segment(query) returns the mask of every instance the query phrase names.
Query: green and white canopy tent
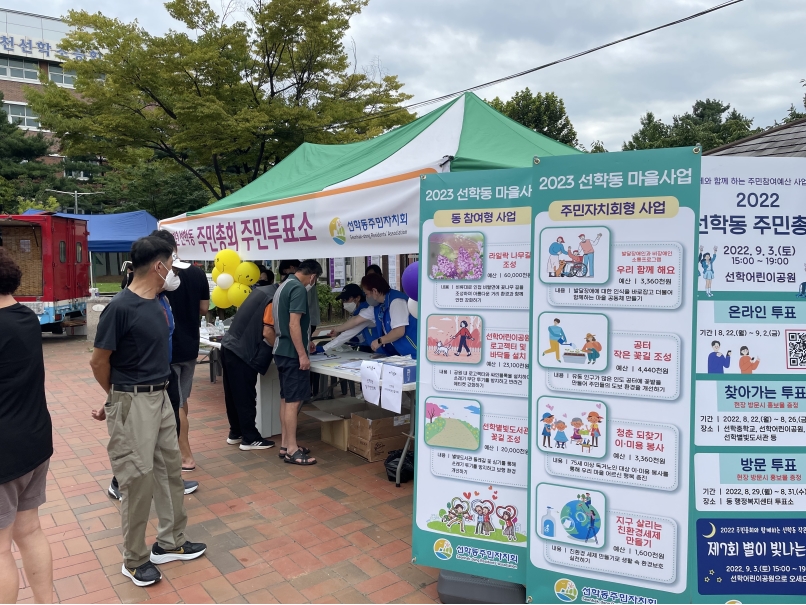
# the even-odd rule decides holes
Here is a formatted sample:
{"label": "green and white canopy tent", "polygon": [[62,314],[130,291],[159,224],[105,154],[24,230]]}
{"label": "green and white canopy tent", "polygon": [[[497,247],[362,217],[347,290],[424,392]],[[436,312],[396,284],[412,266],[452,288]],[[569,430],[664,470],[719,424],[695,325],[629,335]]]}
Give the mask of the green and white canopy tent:
{"label": "green and white canopy tent", "polygon": [[[535,132],[503,116],[470,92],[402,127],[366,141],[341,145],[320,145],[305,143],[258,180],[203,209],[161,221],[160,226],[175,233],[181,257],[210,261],[221,247],[237,249],[243,259],[332,258],[413,253],[419,250],[419,203],[420,175],[428,173],[531,167],[533,158],[580,153],[575,149]],[[491,207],[513,204],[505,191],[474,192],[472,199],[490,199]]]}

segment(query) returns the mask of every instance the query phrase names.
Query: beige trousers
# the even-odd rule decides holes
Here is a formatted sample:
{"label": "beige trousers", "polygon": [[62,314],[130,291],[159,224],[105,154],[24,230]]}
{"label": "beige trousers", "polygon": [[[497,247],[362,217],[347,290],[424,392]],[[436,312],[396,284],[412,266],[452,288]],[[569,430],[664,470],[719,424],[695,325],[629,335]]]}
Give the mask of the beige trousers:
{"label": "beige trousers", "polygon": [[157,541],[162,548],[174,549],[184,544],[187,516],[184,506],[184,485],[181,476],[181,456],[178,444],[175,417],[167,392],[163,390],[150,393],[131,393],[112,391],[105,405],[107,424],[110,439],[107,447],[112,469],[120,487],[122,526],[124,542],[124,563],[130,570],[149,561],[150,548],[144,542],[152,500],[158,517]]}

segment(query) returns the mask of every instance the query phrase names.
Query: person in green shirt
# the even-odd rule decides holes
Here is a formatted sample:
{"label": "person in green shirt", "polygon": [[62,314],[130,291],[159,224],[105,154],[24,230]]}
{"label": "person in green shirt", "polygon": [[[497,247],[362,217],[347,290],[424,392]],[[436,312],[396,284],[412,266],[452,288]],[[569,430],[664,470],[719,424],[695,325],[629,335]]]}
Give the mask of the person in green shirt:
{"label": "person in green shirt", "polygon": [[316,459],[309,456],[310,451],[298,445],[296,438],[298,412],[302,403],[311,397],[310,364],[308,353],[313,349],[310,332],[311,320],[307,294],[315,285],[323,271],[321,265],[314,259],[299,262],[296,272],[292,274],[281,284],[274,297],[273,305],[274,327],[274,358],[280,378],[282,440],[280,452],[286,463],[301,465],[311,465],[316,463]]}

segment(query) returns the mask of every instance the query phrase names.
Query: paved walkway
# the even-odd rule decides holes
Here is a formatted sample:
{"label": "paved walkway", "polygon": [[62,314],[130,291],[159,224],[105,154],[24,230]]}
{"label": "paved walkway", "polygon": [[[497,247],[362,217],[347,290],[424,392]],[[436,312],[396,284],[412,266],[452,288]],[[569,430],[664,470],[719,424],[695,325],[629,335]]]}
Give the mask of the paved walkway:
{"label": "paved walkway", "polygon": [[[43,336],[49,407],[53,418],[55,451],[48,476],[48,501],[39,511],[53,549],[55,593],[62,602],[95,603],[119,602],[190,603],[386,603],[435,603],[437,570],[411,564],[412,483],[397,488],[386,479],[382,463],[368,464],[356,456],[320,443],[318,422],[301,420],[300,439],[312,447],[319,462],[315,467],[296,468],[279,460],[276,448],[260,452],[245,452],[226,444],[227,427],[221,382],[210,384],[208,366],[199,366],[190,402],[191,440],[198,470],[182,475],[201,482],[199,490],[185,499],[189,515],[188,538],[209,544],[208,555],[191,562],[176,562],[161,566],[163,580],[152,587],[138,588],[121,575],[121,535],[118,503],[105,494],[112,475],[105,447],[107,441],[106,424],[91,420],[90,409],[102,405],[104,396],[89,371],[90,344],[84,339]],[[31,591],[21,573],[21,602],[31,602]],[[157,531],[153,515],[146,540],[152,544]]]}

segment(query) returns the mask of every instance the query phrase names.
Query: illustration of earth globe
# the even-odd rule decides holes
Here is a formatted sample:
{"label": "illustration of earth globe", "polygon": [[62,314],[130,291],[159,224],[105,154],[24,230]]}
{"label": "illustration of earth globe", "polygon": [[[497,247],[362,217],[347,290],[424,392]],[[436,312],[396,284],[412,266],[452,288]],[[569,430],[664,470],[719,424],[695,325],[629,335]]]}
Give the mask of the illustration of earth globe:
{"label": "illustration of earth globe", "polygon": [[[569,536],[580,541],[591,539],[598,534],[601,528],[601,517],[598,510],[592,506],[588,507],[581,500],[573,500],[564,505],[560,514],[560,518],[561,524]],[[595,519],[593,528],[590,527],[590,511],[595,512]]]}

